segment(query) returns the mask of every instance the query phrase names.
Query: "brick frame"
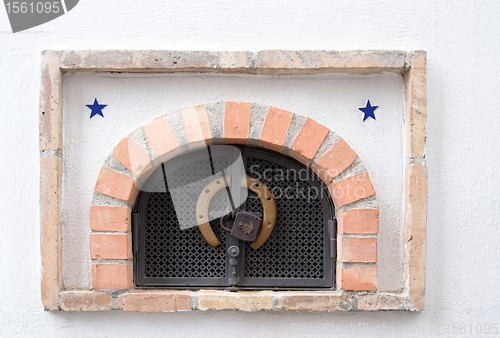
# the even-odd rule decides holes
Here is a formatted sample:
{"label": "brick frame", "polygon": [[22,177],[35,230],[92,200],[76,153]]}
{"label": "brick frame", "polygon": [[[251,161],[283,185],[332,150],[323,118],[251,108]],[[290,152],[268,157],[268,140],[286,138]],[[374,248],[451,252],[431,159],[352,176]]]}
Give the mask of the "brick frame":
{"label": "brick frame", "polygon": [[[375,202],[375,192],[367,171],[357,172],[353,170],[355,161],[361,162],[357,155],[342,138],[316,121],[279,108],[246,102],[232,102],[228,101],[199,105],[163,115],[137,129],[119,141],[111,152],[112,162],[120,162],[124,169],[102,167],[95,186],[96,195],[107,195],[106,201],[114,200],[116,205],[126,203],[131,206],[135,200],[140,185],[152,171],[154,164],[158,164],[182,152],[210,144],[248,144],[274,150],[298,160],[307,167],[312,167],[328,188],[336,209],[336,217],[343,226],[337,233],[337,289],[353,291],[377,291],[377,255],[378,209]],[[99,205],[101,199],[95,198],[91,209],[90,255],[92,260],[92,289],[113,291],[132,288],[130,276],[132,267],[131,240],[130,225],[124,232],[123,221],[131,210],[122,206]],[[263,125],[251,125],[251,121],[264,118]],[[370,204],[363,203],[367,198],[371,198]],[[139,139],[132,135],[142,135]],[[356,225],[363,226],[357,230]]]}
{"label": "brick frame", "polygon": [[[144,311],[164,311],[237,309],[246,311],[267,310],[331,311],[338,310],[399,310],[422,311],[424,304],[425,280],[425,238],[427,195],[425,152],[426,92],[426,52],[380,51],[352,51],[344,52],[310,51],[214,52],[135,51],[46,51],[43,55],[40,111],[41,201],[42,302],[46,310],[86,311],[105,310]],[[340,193],[358,186],[363,187],[363,198],[374,194],[368,174],[362,173],[338,180],[334,179],[356,159],[355,154],[342,139],[326,149],[320,147],[330,135],[330,131],[313,120],[305,119],[295,138],[290,141],[277,126],[292,120],[293,114],[276,108],[270,109],[258,138],[244,137],[247,127],[228,129],[235,111],[247,112],[249,103],[228,103],[225,108],[224,135],[218,139],[211,129],[205,105],[179,112],[187,131],[185,138],[191,145],[204,141],[216,143],[225,138],[231,143],[255,142],[260,146],[284,152],[309,165],[328,183],[339,216],[339,261],[337,275],[338,289],[333,291],[250,291],[232,292],[208,290],[192,291],[161,290],[147,291],[132,289],[128,208],[102,210],[99,206],[92,207],[91,229],[96,232],[91,235],[92,256],[100,262],[92,266],[94,290],[64,290],[61,281],[61,198],[62,164],[62,73],[84,71],[109,72],[207,72],[254,74],[304,74],[346,72],[360,74],[387,72],[402,74],[405,80],[406,126],[404,232],[405,236],[404,257],[405,284],[401,293],[376,292],[376,284],[369,282],[370,278],[376,281],[376,236],[378,221],[377,211],[350,207],[358,200]],[[131,204],[137,191],[134,179],[150,171],[156,161],[161,160],[185,146],[177,140],[167,143],[153,137],[148,142],[159,150],[159,158],[143,157],[141,145],[123,147],[123,141],[112,152],[131,173],[131,177],[106,168],[102,169],[95,190]],[[154,135],[155,130],[164,130],[165,124],[160,118],[142,129]],[[302,142],[303,134],[312,132],[320,137],[312,142]],[[203,127],[198,130],[193,127],[193,116]],[[118,264],[102,264],[107,260],[119,259]],[[368,238],[351,238],[350,234],[357,234]],[[121,278],[106,278],[110,273]],[[167,135],[175,139],[175,135],[167,130]],[[357,250],[361,245],[365,250]]]}

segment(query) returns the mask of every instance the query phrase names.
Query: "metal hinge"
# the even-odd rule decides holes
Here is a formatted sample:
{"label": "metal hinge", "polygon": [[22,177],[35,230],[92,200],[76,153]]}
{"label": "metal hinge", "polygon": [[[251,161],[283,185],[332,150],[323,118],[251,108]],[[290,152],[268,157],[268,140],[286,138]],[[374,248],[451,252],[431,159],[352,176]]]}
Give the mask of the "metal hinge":
{"label": "metal hinge", "polygon": [[337,223],[336,219],[331,219],[333,220],[328,220],[328,236],[330,248],[330,258],[333,259],[335,258],[336,246],[335,230],[337,225]]}

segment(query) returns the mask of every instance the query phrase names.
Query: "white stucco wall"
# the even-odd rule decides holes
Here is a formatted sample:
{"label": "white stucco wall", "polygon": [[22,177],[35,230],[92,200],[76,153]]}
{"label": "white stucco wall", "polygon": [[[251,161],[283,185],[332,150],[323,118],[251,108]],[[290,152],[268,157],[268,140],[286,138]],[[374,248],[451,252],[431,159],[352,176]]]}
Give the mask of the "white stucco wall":
{"label": "white stucco wall", "polygon": [[[493,1],[464,2],[416,0],[399,3],[388,1],[355,2],[322,0],[313,5],[309,2],[232,1],[180,2],[160,1],[84,0],[68,14],[42,26],[21,33],[11,34],[4,9],[0,9],[0,122],[2,159],[0,163],[2,220],[0,226],[0,335],[71,337],[108,336],[205,336],[210,335],[267,336],[348,335],[398,336],[453,335],[454,329],[463,325],[466,337],[495,324],[500,331],[500,175],[499,137],[500,115],[496,108],[500,77],[498,35],[500,27],[500,3]],[[40,274],[39,231],[38,99],[40,82],[40,51],[44,49],[72,49],[156,49],[239,50],[282,49],[423,49],[428,51],[428,146],[429,188],[427,305],[424,313],[346,313],[324,314],[274,313],[203,313],[199,312],[167,314],[89,313],[46,313],[41,308],[39,285]]]}
{"label": "white stucco wall", "polygon": [[[63,264],[64,286],[69,289],[89,287],[90,264],[88,240],[89,232],[89,212],[96,180],[101,167],[113,148],[124,136],[158,116],[198,104],[228,100],[255,102],[273,105],[316,120],[343,137],[357,153],[371,175],[380,209],[380,229],[378,246],[379,288],[383,291],[397,291],[402,289],[403,271],[402,229],[403,149],[404,88],[402,75],[386,74],[367,76],[354,75],[266,76],[205,74],[117,74],[75,73],[65,75],[63,89],[64,96],[63,113],[64,156],[63,173]],[[96,96],[103,103],[108,105],[103,111],[105,118],[98,116],[89,120],[90,110],[84,105],[92,103]],[[370,119],[363,123],[363,114],[357,107],[364,107],[368,98],[373,105],[380,105],[375,112],[377,121]]]}

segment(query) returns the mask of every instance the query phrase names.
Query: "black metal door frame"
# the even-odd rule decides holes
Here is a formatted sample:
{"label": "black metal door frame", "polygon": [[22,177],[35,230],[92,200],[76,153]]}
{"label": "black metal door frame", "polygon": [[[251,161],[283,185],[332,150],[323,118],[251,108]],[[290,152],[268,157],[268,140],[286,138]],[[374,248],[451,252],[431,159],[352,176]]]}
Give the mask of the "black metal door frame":
{"label": "black metal door frame", "polygon": [[[145,224],[145,209],[151,196],[150,192],[140,191],[133,209],[132,217],[134,264],[134,281],[138,287],[163,287],[192,288],[209,287],[224,288],[229,287],[229,279],[230,267],[227,249],[231,246],[235,245],[239,247],[240,251],[237,268],[239,280],[237,289],[311,289],[330,288],[334,287],[334,269],[336,250],[336,228],[333,205],[326,188],[319,178],[310,170],[295,160],[282,154],[260,148],[237,146],[240,152],[247,170],[247,162],[249,157],[258,158],[279,164],[287,169],[306,170],[310,179],[309,184],[323,193],[323,198],[320,199],[323,211],[324,224],[323,228],[324,270],[324,278],[320,279],[294,278],[257,278],[245,277],[245,258],[247,245],[243,242],[226,233],[225,248],[225,257],[226,273],[225,277],[190,277],[186,278],[174,277],[145,277],[145,235],[141,224]],[[179,158],[188,161],[199,158],[198,150],[175,157],[167,163],[175,168],[175,163]],[[213,170],[212,157],[225,156],[217,151],[218,146],[213,146],[208,149],[210,156],[210,164]],[[152,173],[151,180],[161,180],[160,176]],[[243,204],[240,209],[245,209],[247,204]],[[162,182],[153,182],[154,185]]]}

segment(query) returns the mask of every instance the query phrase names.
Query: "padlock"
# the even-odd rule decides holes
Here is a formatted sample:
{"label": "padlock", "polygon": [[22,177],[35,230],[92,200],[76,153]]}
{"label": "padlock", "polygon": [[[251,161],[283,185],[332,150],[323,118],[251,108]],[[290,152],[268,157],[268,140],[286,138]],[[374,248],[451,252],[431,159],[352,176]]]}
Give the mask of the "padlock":
{"label": "padlock", "polygon": [[240,211],[236,213],[231,231],[232,236],[246,242],[254,242],[260,230],[262,223],[261,215],[260,214],[244,211]]}

